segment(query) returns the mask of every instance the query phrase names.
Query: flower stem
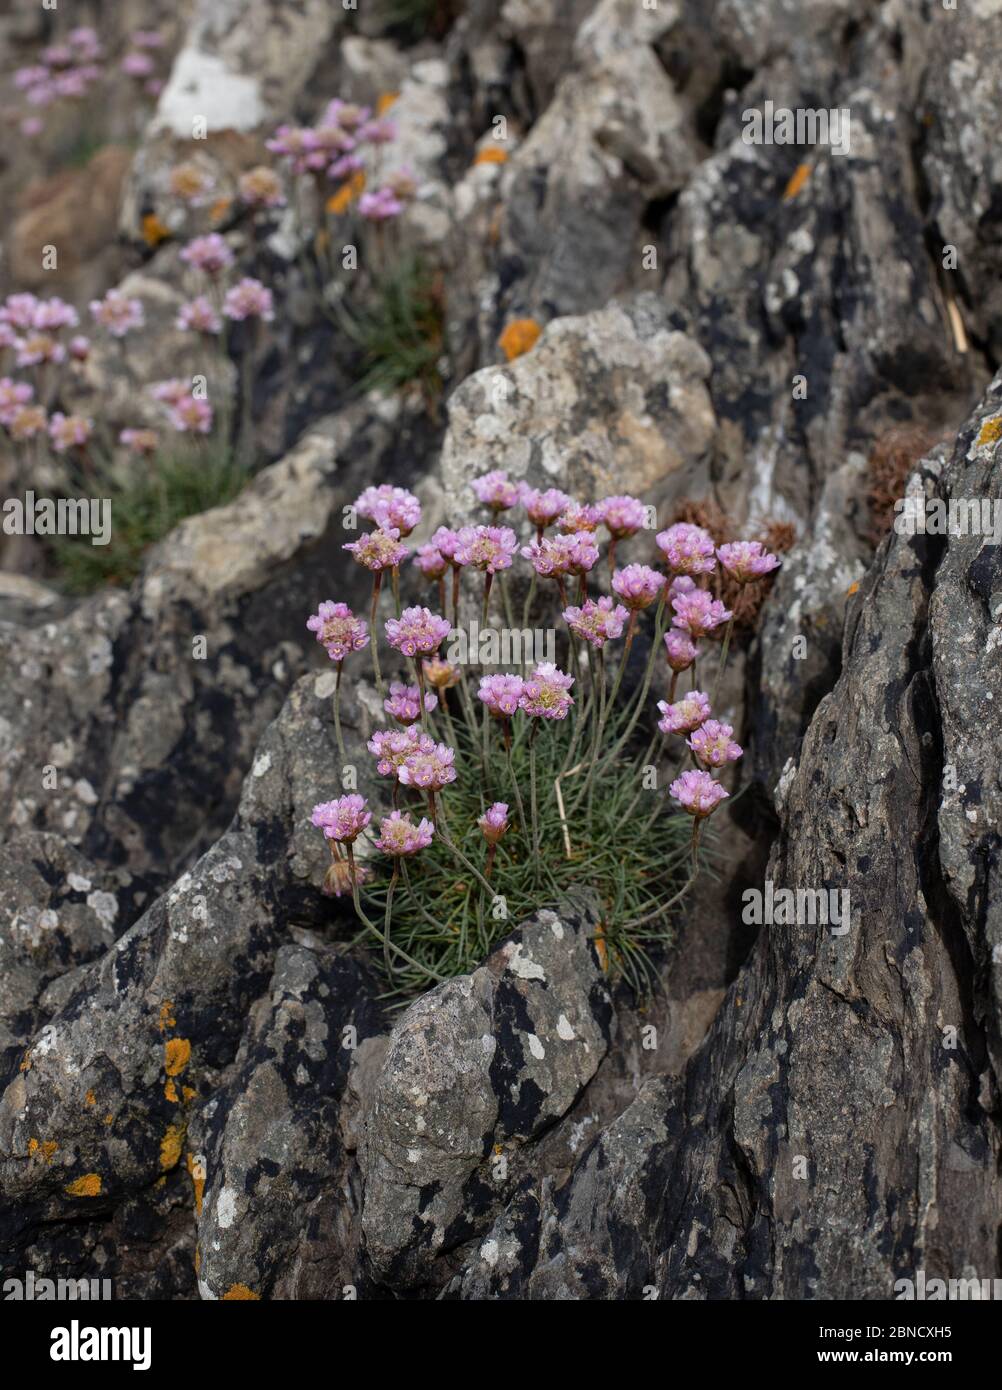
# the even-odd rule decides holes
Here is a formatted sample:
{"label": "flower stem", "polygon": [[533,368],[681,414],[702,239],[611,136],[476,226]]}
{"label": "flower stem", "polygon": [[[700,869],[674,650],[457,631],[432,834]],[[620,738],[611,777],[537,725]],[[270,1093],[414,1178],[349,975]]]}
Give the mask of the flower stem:
{"label": "flower stem", "polygon": [[375,571],[373,579],[373,589],[370,616],[370,643],[372,654],[374,676],[378,692],[381,699],[385,698],[385,690],[382,678],[378,653],[378,641],[376,627],[378,604],[382,581],[382,571]]}
{"label": "flower stem", "polygon": [[360,902],[357,876],[352,845],[349,842],[346,846],[351,875],[353,899],[356,913],[365,926],[383,943],[385,949],[393,951],[421,974],[432,978],[443,983],[445,978],[429,967],[421,964],[405,952],[401,947],[389,940],[387,933],[379,929],[364,912]]}
{"label": "flower stem", "polygon": [[723,676],[734,623],[734,615],[733,611],[726,627],[722,645],[720,659],[711,702],[711,706],[715,708]]}
{"label": "flower stem", "polygon": [[336,665],[336,681],[333,708],[336,738],[341,765],[341,773],[343,776],[344,768],[347,762],[340,720],[340,703],[342,672],[343,662],[338,661]]}

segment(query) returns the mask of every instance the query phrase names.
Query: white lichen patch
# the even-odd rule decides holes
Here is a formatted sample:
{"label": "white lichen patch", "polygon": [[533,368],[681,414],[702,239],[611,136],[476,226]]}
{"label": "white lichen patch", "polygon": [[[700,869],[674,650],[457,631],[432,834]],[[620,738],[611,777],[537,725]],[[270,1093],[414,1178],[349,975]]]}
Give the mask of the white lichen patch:
{"label": "white lichen patch", "polygon": [[557,1034],[562,1040],[569,1041],[574,1040],[576,1036],[574,1029],[564,1014],[560,1014],[557,1021]]}
{"label": "white lichen patch", "polygon": [[504,950],[507,960],[507,968],[520,979],[527,980],[535,979],[545,981],[546,977],[545,972],[540,964],[532,959],[525,951],[524,943],[510,943]]}
{"label": "white lichen patch", "polygon": [[252,766],[251,775],[255,778],[259,778],[263,776],[268,772],[272,765],[271,756],[267,751],[258,755]]}
{"label": "white lichen patch", "polygon": [[531,1033],[527,1035],[527,1041],[531,1055],[538,1060],[543,1060],[545,1057],[545,1048],[537,1035]]}
{"label": "white lichen patch", "polygon": [[111,930],[118,915],[118,902],[114,894],[99,890],[90,893],[86,899],[87,905],[97,916],[106,930]]}

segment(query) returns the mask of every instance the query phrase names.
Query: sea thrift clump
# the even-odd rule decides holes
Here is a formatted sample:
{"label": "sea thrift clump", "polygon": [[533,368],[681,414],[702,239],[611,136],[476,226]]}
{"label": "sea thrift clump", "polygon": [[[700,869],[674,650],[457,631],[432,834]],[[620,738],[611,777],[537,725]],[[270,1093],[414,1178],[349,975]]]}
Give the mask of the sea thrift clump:
{"label": "sea thrift clump", "polygon": [[698,819],[705,818],[713,812],[722,800],[728,797],[726,790],[708,772],[691,770],[683,773],[669,786],[669,794],[678,801],[684,811]]}
{"label": "sea thrift clump", "polygon": [[671,601],[675,616],[673,620],[674,624],[688,633],[691,638],[697,639],[707,634],[731,618],[732,614],[719,600],[715,600],[706,590],[695,590],[675,596]]}
{"label": "sea thrift clump", "polygon": [[742,757],[742,748],[732,739],[733,729],[729,724],[720,722],[714,719],[707,719],[705,723],[693,732],[687,743],[699,762],[706,768],[721,767]]}
{"label": "sea thrift clump", "polygon": [[[420,692],[418,686],[410,686],[394,681],[390,686],[390,695],[384,702],[384,708],[390,716],[405,726],[414,725],[421,716]],[[437,696],[427,692],[424,698],[425,709],[430,712],[436,708],[438,703]]]}
{"label": "sea thrift clump", "polygon": [[517,538],[514,531],[507,527],[479,526],[461,528],[454,556],[459,564],[476,568],[492,575],[511,566],[513,557],[518,547]]}
{"label": "sea thrift clump", "polygon": [[766,551],[760,542],[739,541],[726,544],[719,547],[716,553],[723,569],[738,582],[743,584],[767,575],[779,567],[780,561],[777,556]]}
{"label": "sea thrift clump", "polygon": [[326,838],[340,843],[352,843],[370,823],[372,816],[363,797],[357,794],[349,794],[338,799],[316,805],[311,813],[311,823],[322,830]]}
{"label": "sea thrift clump", "polygon": [[364,621],[354,616],[350,608],[342,602],[323,601],[320,605],[318,611],[307,620],[307,629],[315,633],[317,641],[323,644],[331,660],[341,663],[351,652],[363,650],[369,643],[370,638]]}
{"label": "sea thrift clump", "polygon": [[421,748],[409,755],[400,768],[398,774],[401,783],[426,791],[437,792],[456,779],[455,751],[442,743],[429,748]]}
{"label": "sea thrift clump", "polygon": [[434,828],[432,822],[423,817],[416,826],[409,816],[399,811],[395,811],[381,821],[379,836],[375,842],[377,848],[393,856],[410,856],[427,847],[432,843]]}
{"label": "sea thrift clump", "polygon": [[532,716],[548,719],[563,720],[574,702],[569,692],[574,683],[575,677],[559,671],[553,663],[541,663],[525,682],[520,701],[520,708]]}
{"label": "sea thrift clump", "polygon": [[471,482],[471,486],[478,500],[483,504],[488,506],[495,512],[510,510],[518,503],[520,492],[518,485],[512,482],[505,471],[495,470]]}
{"label": "sea thrift clump", "polygon": [[621,636],[630,611],[623,606],[615,603],[611,597],[603,596],[596,601],[589,599],[580,607],[567,607],[562,614],[571,631],[588,642],[597,649],[601,649],[607,642]]}
{"label": "sea thrift clump", "polygon": [[697,526],[685,522],[675,524],[656,536],[656,544],[664,555],[669,569],[676,575],[696,575],[712,573],[716,565],[714,543],[709,533]]}
{"label": "sea thrift clump", "polygon": [[629,610],[638,611],[647,607],[658,598],[666,582],[664,576],[647,566],[640,564],[631,564],[615,572],[612,578],[612,588]]}
{"label": "sea thrift clump", "polygon": [[400,542],[399,533],[396,529],[385,531],[378,529],[370,533],[363,534],[358,541],[344,544],[342,548],[352,553],[356,561],[375,573],[400,565],[409,553],[408,547]]}
{"label": "sea thrift clump", "polygon": [[390,644],[407,656],[430,655],[436,651],[450,631],[450,625],[447,620],[424,607],[413,606],[403,610],[400,619],[391,619],[386,622],[385,629]]}
{"label": "sea thrift clump", "polygon": [[525,687],[521,677],[513,675],[496,674],[480,678],[478,697],[486,706],[491,716],[500,719],[507,719],[512,717],[520,706]]}
{"label": "sea thrift clump", "polygon": [[690,733],[700,727],[710,717],[711,709],[709,697],[703,692],[693,691],[672,705],[660,700],[657,707],[662,715],[657,727],[665,734],[679,734]]}

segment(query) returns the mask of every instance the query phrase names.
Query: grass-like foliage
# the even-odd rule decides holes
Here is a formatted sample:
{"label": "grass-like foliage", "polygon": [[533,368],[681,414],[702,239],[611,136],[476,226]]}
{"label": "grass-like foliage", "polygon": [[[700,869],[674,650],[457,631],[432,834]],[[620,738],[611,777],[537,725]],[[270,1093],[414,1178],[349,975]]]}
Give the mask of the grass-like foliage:
{"label": "grass-like foliage", "polygon": [[133,460],[128,478],[120,482],[110,471],[101,469],[74,495],[111,500],[111,535],[108,545],[93,545],[87,536],[54,536],[49,544],[56,564],[56,582],[70,594],[88,593],[106,584],[128,585],[139,573],[145,552],[183,519],[233,500],[247,479],[247,469],[235,457],[227,442],[212,440],[162,453],[149,460]]}
{"label": "grass-like foliage", "polygon": [[364,309],[344,317],[344,327],[359,347],[361,368],[359,389],[390,393],[411,384],[418,385],[427,400],[436,401],[442,388],[439,366],[444,344],[443,295],[437,279],[417,256],[404,256],[374,281],[370,299]]}
{"label": "grass-like foliage", "polygon": [[[541,907],[559,908],[574,890],[593,893],[601,908],[601,929],[595,945],[612,977],[623,977],[641,997],[656,979],[649,952],[672,941],[670,913],[663,910],[690,874],[691,818],[673,811],[666,794],[667,780],[662,770],[656,790],[642,788],[642,752],[599,771],[583,796],[586,769],[560,779],[560,801],[555,784],[560,772],[580,763],[580,739],[574,751],[575,717],[539,726],[531,755],[532,729],[526,720],[513,733],[510,764],[502,749],[502,734],[493,720],[488,730],[490,756],[484,773],[482,732],[459,713],[451,718],[451,729],[432,717],[432,733],[456,748],[457,778],[440,797],[452,843],[482,876],[488,871],[488,850],[476,821],[495,800],[512,805],[511,828],[497,847],[487,885],[468,872],[438,836],[421,854],[404,861],[391,906],[391,937],[420,968],[395,959],[391,978],[395,989],[410,991],[475,968],[516,924]],[[364,886],[363,901],[377,924],[384,921],[390,877],[385,859],[377,855],[371,862],[380,876]],[[539,848],[533,851],[531,830],[517,808],[519,789],[524,789],[524,816],[531,822],[530,803],[534,754]],[[418,818],[426,808],[419,794],[400,788],[400,806]],[[613,737],[625,721],[621,718],[606,730]]]}

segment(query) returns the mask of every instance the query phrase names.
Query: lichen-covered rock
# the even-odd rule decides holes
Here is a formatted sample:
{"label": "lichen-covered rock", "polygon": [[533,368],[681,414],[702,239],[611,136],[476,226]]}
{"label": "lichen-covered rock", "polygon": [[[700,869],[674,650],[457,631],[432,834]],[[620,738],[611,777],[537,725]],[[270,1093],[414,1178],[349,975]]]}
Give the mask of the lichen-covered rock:
{"label": "lichen-covered rock", "polygon": [[505,1188],[508,1162],[494,1168],[491,1156],[528,1144],[569,1109],[597,1069],[609,1045],[612,1029],[611,1004],[589,936],[596,923],[584,908],[580,915],[543,911],[517,929],[478,970],[437,987],[410,1006],[393,1029],[367,1114],[359,1157],[365,1193],[362,1220],[368,1256],[380,1275],[402,1285],[428,1282],[436,1259],[482,1230]]}

